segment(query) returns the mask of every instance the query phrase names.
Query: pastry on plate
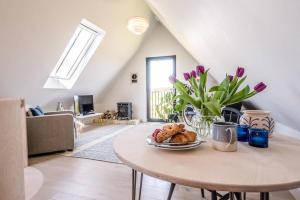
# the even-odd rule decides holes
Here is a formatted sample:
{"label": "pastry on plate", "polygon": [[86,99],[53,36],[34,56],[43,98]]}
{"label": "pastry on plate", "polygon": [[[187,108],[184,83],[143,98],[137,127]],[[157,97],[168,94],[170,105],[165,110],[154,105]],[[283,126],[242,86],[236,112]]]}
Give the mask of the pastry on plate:
{"label": "pastry on plate", "polygon": [[176,134],[171,137],[170,142],[171,143],[182,144],[186,144],[192,142],[194,142],[196,140],[196,136],[197,136],[195,132],[189,131],[184,131],[186,132]]}
{"label": "pastry on plate", "polygon": [[162,129],[164,130],[161,130],[156,134],[155,139],[156,142],[161,143],[171,137],[177,133],[175,131],[171,129],[166,129],[168,130]]}
{"label": "pastry on plate", "polygon": [[156,129],[152,135],[152,136],[155,140],[157,143],[161,143],[166,140],[177,134],[186,132],[185,131],[185,125],[183,124],[178,124],[174,123],[172,124],[164,125],[162,129]]}

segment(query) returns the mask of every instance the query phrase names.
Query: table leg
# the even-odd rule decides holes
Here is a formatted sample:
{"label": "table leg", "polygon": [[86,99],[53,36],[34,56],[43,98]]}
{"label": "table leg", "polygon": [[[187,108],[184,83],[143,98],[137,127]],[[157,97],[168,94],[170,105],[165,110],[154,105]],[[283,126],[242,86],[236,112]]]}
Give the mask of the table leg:
{"label": "table leg", "polygon": [[237,200],[242,200],[242,194],[240,192],[236,192],[234,193]]}
{"label": "table leg", "polygon": [[135,200],[136,194],[136,181],[137,171],[133,169],[132,170],[132,200]]}
{"label": "table leg", "polygon": [[229,200],[230,198],[230,193],[228,193],[224,195],[218,200]]}
{"label": "table leg", "polygon": [[201,188],[201,194],[202,198],[205,198],[205,195],[204,190],[205,189]]}
{"label": "table leg", "polygon": [[230,200],[234,200],[234,193],[232,192],[229,193],[230,197]]}
{"label": "table leg", "polygon": [[260,200],[269,200],[269,192],[261,192],[260,195]]}
{"label": "table leg", "polygon": [[143,184],[143,173],[141,173],[140,181],[139,194],[139,200],[141,200],[142,184]]}
{"label": "table leg", "polygon": [[264,193],[260,193],[260,200],[264,200]]}
{"label": "table leg", "polygon": [[167,200],[171,200],[176,183],[175,185],[175,183],[171,183],[168,196]]}
{"label": "table leg", "polygon": [[265,200],[269,200],[269,192],[266,192],[265,195]]}
{"label": "table leg", "polygon": [[217,192],[215,191],[211,191],[211,200],[217,200]]}
{"label": "table leg", "polygon": [[243,195],[243,200],[246,200],[246,192],[244,192]]}

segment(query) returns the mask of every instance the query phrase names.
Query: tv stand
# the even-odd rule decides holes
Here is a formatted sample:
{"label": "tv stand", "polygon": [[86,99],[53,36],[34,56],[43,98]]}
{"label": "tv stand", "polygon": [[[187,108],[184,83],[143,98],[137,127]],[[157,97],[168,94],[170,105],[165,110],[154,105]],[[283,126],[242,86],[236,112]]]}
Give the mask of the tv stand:
{"label": "tv stand", "polygon": [[80,116],[84,116],[91,115],[95,114],[95,112],[87,112],[89,113],[85,113],[78,115]]}
{"label": "tv stand", "polygon": [[95,120],[97,120],[104,114],[102,113],[92,113],[94,114],[78,115],[76,117],[77,122],[79,122],[79,123],[84,125],[93,124]]}

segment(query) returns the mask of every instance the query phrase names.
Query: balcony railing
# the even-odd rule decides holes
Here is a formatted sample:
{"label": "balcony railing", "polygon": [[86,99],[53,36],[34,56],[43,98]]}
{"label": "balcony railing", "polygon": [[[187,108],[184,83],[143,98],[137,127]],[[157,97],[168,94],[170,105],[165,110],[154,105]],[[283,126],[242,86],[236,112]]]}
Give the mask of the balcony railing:
{"label": "balcony railing", "polygon": [[164,97],[169,93],[173,93],[175,91],[171,88],[159,88],[161,89],[156,89],[151,91],[150,98],[150,115],[151,119],[161,119],[160,115],[157,113],[156,108],[158,105],[160,110],[162,110],[163,109],[161,105],[162,102]]}

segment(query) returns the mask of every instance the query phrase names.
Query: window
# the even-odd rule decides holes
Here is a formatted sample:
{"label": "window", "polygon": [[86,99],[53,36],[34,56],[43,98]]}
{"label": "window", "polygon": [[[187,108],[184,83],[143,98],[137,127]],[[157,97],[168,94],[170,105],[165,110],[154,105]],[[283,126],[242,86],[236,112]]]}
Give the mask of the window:
{"label": "window", "polygon": [[158,121],[167,120],[170,110],[173,110],[172,99],[175,92],[174,87],[169,80],[169,75],[176,75],[176,58],[175,54],[170,56],[151,57],[146,58],[146,80],[147,102],[147,121]]}
{"label": "window", "polygon": [[50,75],[43,88],[50,88],[71,89],[77,80],[90,59],[99,45],[105,34],[105,32],[87,20],[83,19],[77,28],[70,41],[56,65]]}

